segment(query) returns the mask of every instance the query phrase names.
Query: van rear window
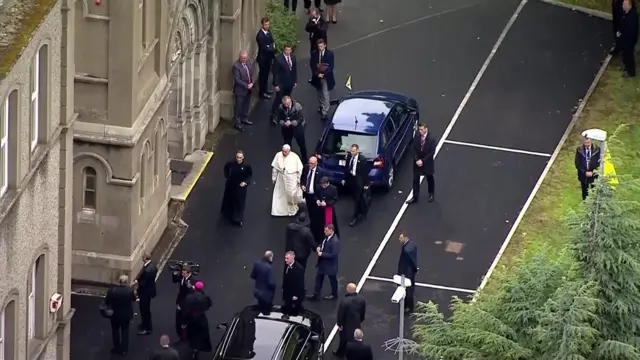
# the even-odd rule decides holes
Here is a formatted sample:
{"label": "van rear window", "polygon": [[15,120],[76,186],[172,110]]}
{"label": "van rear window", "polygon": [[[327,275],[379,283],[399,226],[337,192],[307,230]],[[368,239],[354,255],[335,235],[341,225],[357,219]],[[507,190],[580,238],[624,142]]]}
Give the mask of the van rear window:
{"label": "van rear window", "polygon": [[377,157],[377,150],[378,136],[374,134],[367,134],[348,132],[349,131],[331,129],[328,133],[323,145],[323,154],[336,155],[346,155],[350,150],[351,145],[355,144],[359,145],[360,153],[370,159]]}

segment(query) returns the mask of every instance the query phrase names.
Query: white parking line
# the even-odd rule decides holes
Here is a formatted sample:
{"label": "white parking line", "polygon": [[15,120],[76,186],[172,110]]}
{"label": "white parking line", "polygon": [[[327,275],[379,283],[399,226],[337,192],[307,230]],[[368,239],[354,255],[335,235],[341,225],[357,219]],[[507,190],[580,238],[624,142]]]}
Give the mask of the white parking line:
{"label": "white parking line", "polygon": [[[416,282],[415,285],[416,287],[433,288],[431,289],[445,290],[449,291],[465,293],[473,294],[477,291],[474,290],[443,286],[439,285]],[[372,280],[385,282],[394,283],[393,279],[384,278],[375,276],[368,276],[367,279]]]}
{"label": "white parking line", "polygon": [[[475,89],[483,76],[494,57],[499,47],[504,40],[508,32],[515,22],[518,16],[528,1],[529,0],[522,0],[517,8],[509,20],[491,51],[475,78],[449,123],[442,136],[436,148],[434,157],[437,157],[446,139],[452,130]],[[357,293],[361,290],[387,244],[394,233],[408,206],[405,202],[399,210],[369,264],[363,274],[357,285]],[[324,342],[324,351],[326,352],[337,333],[338,329],[336,324]],[[407,195],[407,200],[411,199],[413,195],[413,190]],[[425,179],[421,176],[420,183]]]}
{"label": "white parking line", "polygon": [[551,154],[523,150],[515,149],[485,145],[456,141],[450,140],[443,141],[447,144],[457,145],[471,147],[486,149],[499,151],[506,152],[522,154],[537,156],[544,157],[551,157]]}

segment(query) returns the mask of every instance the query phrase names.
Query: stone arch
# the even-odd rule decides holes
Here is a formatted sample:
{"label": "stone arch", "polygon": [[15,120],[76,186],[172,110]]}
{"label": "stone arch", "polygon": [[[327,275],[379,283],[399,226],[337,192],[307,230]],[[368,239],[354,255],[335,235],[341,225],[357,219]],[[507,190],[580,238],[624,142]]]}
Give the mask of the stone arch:
{"label": "stone arch", "polygon": [[149,183],[149,159],[152,152],[152,146],[151,142],[148,138],[143,144],[142,149],[140,155],[140,167],[139,171],[140,175],[139,194],[141,201],[141,206],[144,207],[144,199],[153,191],[147,191]]}
{"label": "stone arch", "polygon": [[48,245],[44,244],[37,249],[32,258],[27,276],[26,282],[28,290],[27,293],[27,327],[28,339],[37,338],[41,338],[45,335],[46,329],[46,314],[45,309],[47,297],[47,279],[49,271],[50,253]]}
{"label": "stone arch", "polygon": [[185,12],[185,16],[192,25],[193,25],[195,42],[199,41],[201,39],[203,32],[202,27],[203,25],[201,11],[201,3],[198,1],[192,1],[194,0],[188,2],[187,6],[184,11]]}
{"label": "stone arch", "polygon": [[73,160],[74,164],[79,160],[83,158],[89,158],[101,164],[104,171],[105,171],[106,177],[105,181],[108,183],[111,183],[113,179],[113,170],[111,166],[105,158],[97,154],[88,152],[82,152],[75,155]]}
{"label": "stone arch", "polygon": [[195,16],[191,6],[183,12],[182,16],[182,20],[181,27],[183,30],[182,34],[183,36],[184,42],[187,46],[187,50],[191,50],[197,41],[197,27]]}

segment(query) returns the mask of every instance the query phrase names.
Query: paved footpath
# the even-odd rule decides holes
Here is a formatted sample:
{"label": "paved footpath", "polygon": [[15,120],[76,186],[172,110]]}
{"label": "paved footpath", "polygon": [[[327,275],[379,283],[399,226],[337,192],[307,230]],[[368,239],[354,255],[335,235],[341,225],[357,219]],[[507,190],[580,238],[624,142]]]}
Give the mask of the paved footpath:
{"label": "paved footpath", "polygon": [[[434,300],[445,310],[452,295],[464,296],[474,291],[483,277],[571,118],[571,110],[590,85],[608,46],[610,25],[601,20],[534,1],[526,4],[487,67],[483,65],[519,4],[516,0],[469,1],[403,0],[401,5],[382,0],[352,0],[344,4],[341,22],[330,29],[329,43],[336,53],[336,75],[339,83],[351,73],[355,89],[387,89],[407,93],[420,101],[422,118],[440,139],[447,132],[436,161],[438,187],[436,203],[423,203],[406,209],[402,206],[410,190],[411,168],[407,160],[399,168],[394,191],[376,196],[366,224],[353,228],[342,225],[340,279],[341,290],[349,281],[362,284],[361,294],[368,302],[367,320],[364,326],[366,339],[374,346],[376,360],[394,356],[382,350],[381,343],[397,334],[398,308],[389,301],[395,286],[386,280],[394,274],[398,253],[396,228],[406,230],[418,242],[420,268],[416,298],[422,301]],[[171,258],[201,262],[203,279],[215,305],[209,316],[212,340],[216,343],[222,334],[215,330],[215,323],[229,320],[238,309],[253,302],[249,270],[266,248],[276,251],[275,272],[281,274],[285,226],[289,220],[269,217],[271,199],[270,162],[282,144],[278,130],[268,125],[268,104],[261,103],[251,115],[255,124],[247,132],[222,138],[213,158],[189,199],[184,219],[191,227]],[[254,167],[254,183],[250,189],[244,229],[231,228],[217,220],[223,187],[222,167],[238,148],[245,150],[247,159]],[[110,337],[109,324],[98,316],[99,298],[72,296],[72,306],[77,309],[72,326],[72,360],[109,359]],[[168,272],[163,272],[158,281],[159,295],[153,304],[155,336],[140,338],[133,334],[129,359],[144,359],[157,342],[157,335],[164,332],[173,335],[175,287]],[[336,302],[323,301],[306,305],[323,315],[329,335],[335,323]],[[310,151],[323,127],[316,113],[308,112],[307,139]],[[304,105],[315,109],[315,93],[304,81],[293,95]],[[448,126],[479,72],[484,73],[452,128]],[[353,204],[346,195],[338,205],[339,218],[348,220]],[[306,40],[298,51],[301,64],[308,61]],[[306,66],[300,66],[300,80],[309,76]],[[334,97],[346,93],[346,89],[337,88]],[[309,270],[307,280],[311,285],[314,273]]]}

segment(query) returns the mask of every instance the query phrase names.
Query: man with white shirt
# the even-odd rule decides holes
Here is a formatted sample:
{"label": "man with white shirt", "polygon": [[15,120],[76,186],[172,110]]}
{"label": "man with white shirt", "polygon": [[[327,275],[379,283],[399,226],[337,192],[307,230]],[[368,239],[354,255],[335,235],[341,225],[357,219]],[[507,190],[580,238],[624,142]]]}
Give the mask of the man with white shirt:
{"label": "man with white shirt", "polygon": [[135,281],[137,295],[139,300],[139,309],[141,317],[141,323],[139,326],[139,335],[148,335],[152,333],[151,306],[151,299],[156,298],[156,283],[155,283],[158,270],[155,264],[152,263],[151,259],[151,255],[147,253],[143,257],[143,269]]}
{"label": "man with white shirt", "polygon": [[191,292],[194,287],[194,285],[197,281],[192,274],[192,269],[188,266],[183,266],[182,271],[182,277],[179,281],[180,285],[176,300],[176,308],[175,327],[178,337],[177,342],[186,341],[186,315],[183,310],[185,305],[185,297]]}
{"label": "man with white shirt", "polygon": [[283,97],[290,96],[297,85],[297,60],[292,52],[292,48],[290,44],[285,44],[283,48],[283,52],[275,58],[273,70],[273,85],[276,92],[275,95],[271,110],[271,120],[273,124],[277,123],[276,117],[278,109],[282,102]]}
{"label": "man with white shirt", "polygon": [[302,309],[302,305],[305,295],[305,288],[304,267],[296,261],[296,257],[294,251],[288,251],[285,255],[285,267],[283,277],[282,293],[284,305],[283,308],[286,315],[297,315]]}
{"label": "man with white shirt", "polygon": [[318,160],[315,156],[309,157],[308,164],[303,169],[301,176],[300,182],[308,212],[308,216],[310,221],[310,228],[316,242],[320,243],[324,237],[323,231],[325,222],[324,214],[317,205],[316,201],[317,199],[315,194],[317,190],[321,188],[321,180],[324,175],[318,165]]}
{"label": "man with white shirt", "polygon": [[368,210],[368,204],[366,200],[366,192],[368,191],[370,184],[368,159],[363,155],[359,153],[359,145],[353,144],[347,157],[344,172],[344,179],[342,182],[347,188],[355,200],[354,210],[350,226],[355,226],[357,222],[366,217]]}
{"label": "man with white shirt", "polygon": [[334,58],[334,53],[327,48],[326,39],[319,39],[317,42],[317,50],[312,52],[310,60],[310,66],[312,73],[311,83],[316,89],[318,97],[319,107],[318,111],[321,115],[323,121],[327,121],[330,104],[330,93],[335,87],[334,67],[335,63]]}
{"label": "man with white shirt", "polygon": [[325,226],[324,231],[325,237],[321,244],[317,247],[316,252],[318,256],[317,269],[315,280],[314,293],[307,295],[307,299],[312,300],[319,300],[324,281],[325,276],[329,278],[331,289],[331,294],[323,297],[324,300],[333,300],[337,298],[338,292],[338,287],[337,276],[339,260],[340,246],[338,237],[334,232],[335,229],[332,223]]}
{"label": "man with white shirt", "polygon": [[259,68],[259,78],[258,84],[260,96],[264,99],[270,99],[271,91],[268,90],[268,80],[275,54],[275,46],[274,39],[271,32],[269,30],[270,23],[268,18],[263,17],[261,21],[262,25],[256,36],[256,40],[258,47],[257,61]]}

